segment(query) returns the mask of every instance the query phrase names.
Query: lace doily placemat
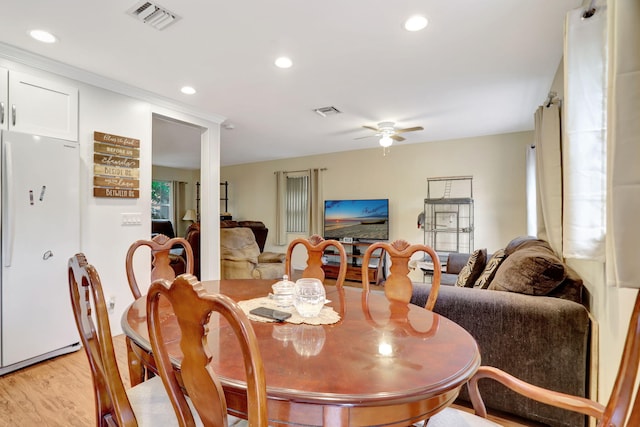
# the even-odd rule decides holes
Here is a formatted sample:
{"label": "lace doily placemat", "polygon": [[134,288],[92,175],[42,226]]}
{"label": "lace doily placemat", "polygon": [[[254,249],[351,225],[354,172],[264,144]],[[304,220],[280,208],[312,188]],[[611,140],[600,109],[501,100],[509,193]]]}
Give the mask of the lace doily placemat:
{"label": "lace doily placemat", "polygon": [[341,319],[338,313],[334,311],[332,307],[324,306],[318,316],[309,318],[302,317],[297,312],[293,306],[289,309],[285,309],[278,307],[274,301],[267,297],[260,297],[255,299],[240,301],[238,303],[250,320],[261,322],[275,322],[275,320],[251,314],[250,311],[258,307],[265,307],[288,312],[292,314],[292,316],[285,320],[286,323],[299,324],[322,325],[336,323]]}

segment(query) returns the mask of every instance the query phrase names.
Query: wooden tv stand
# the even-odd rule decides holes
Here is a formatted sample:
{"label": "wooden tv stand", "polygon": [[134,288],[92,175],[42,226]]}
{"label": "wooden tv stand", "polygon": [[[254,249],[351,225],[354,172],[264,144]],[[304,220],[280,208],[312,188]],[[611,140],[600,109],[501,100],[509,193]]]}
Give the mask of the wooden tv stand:
{"label": "wooden tv stand", "polygon": [[[346,280],[362,282],[362,262],[366,249],[375,242],[357,242],[349,243],[341,242],[347,253],[347,265]],[[383,282],[384,274],[384,263],[385,251],[379,247],[370,257],[370,265],[368,269],[368,275],[369,283],[378,285]],[[338,251],[330,247],[323,253],[328,261],[322,267],[326,277],[333,279],[337,278],[340,265]]]}

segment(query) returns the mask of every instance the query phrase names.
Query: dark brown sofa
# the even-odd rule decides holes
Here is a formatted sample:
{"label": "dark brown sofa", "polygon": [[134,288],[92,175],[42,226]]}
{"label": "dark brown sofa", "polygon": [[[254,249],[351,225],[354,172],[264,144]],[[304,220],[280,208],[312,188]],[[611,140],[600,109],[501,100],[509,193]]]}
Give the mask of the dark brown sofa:
{"label": "dark brown sofa", "polygon": [[[529,237],[513,239],[505,248],[506,256],[499,266],[488,289],[441,285],[434,311],[458,323],[474,337],[479,345],[483,365],[494,366],[538,386],[580,396],[588,396],[590,363],[590,339],[591,329],[589,311],[581,304],[583,284],[579,276],[559,259],[553,260],[551,249],[545,241]],[[586,421],[584,416],[529,400],[490,380],[480,381],[481,394],[488,408],[509,413],[550,426],[584,427]],[[471,255],[451,253],[449,257],[446,274],[441,283],[453,283]],[[415,284],[412,302],[423,307],[430,292],[430,284]],[[533,272],[536,268],[525,264],[529,261],[542,266],[541,279],[532,284],[520,276]],[[468,394],[463,390],[459,399],[468,401]],[[540,289],[534,289],[538,283],[547,283]],[[501,267],[515,270],[500,272]],[[516,253],[524,250],[525,257]],[[513,256],[510,264],[505,262]]]}

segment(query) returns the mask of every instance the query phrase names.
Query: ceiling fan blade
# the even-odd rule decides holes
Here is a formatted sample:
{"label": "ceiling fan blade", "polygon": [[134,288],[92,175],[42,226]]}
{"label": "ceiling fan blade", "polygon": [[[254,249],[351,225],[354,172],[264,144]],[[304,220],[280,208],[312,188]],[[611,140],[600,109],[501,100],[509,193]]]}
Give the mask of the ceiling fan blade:
{"label": "ceiling fan blade", "polygon": [[375,132],[379,132],[379,129],[375,127],[369,126],[365,126],[367,125],[363,126],[363,128],[371,130]]}
{"label": "ceiling fan blade", "polygon": [[373,137],[377,135],[368,135],[366,136],[358,137],[354,138],[354,140],[363,139]]}
{"label": "ceiling fan blade", "polygon": [[414,127],[401,129],[397,129],[396,132],[396,133],[400,133],[416,131],[420,131],[424,130],[424,128],[420,126],[416,127]]}
{"label": "ceiling fan blade", "polygon": [[397,135],[393,134],[395,135],[390,135],[390,139],[391,138],[394,140],[399,142],[405,140],[405,138],[398,135]]}

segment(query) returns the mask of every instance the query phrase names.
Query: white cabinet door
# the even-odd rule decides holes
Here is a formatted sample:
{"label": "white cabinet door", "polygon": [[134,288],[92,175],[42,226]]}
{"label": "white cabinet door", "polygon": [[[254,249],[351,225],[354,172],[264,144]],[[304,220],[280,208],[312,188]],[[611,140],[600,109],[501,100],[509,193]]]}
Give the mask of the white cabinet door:
{"label": "white cabinet door", "polygon": [[28,75],[20,72],[9,71],[9,101],[7,117],[9,129],[18,132],[45,136],[74,141],[78,141],[78,88],[71,86]]}
{"label": "white cabinet door", "polygon": [[4,68],[0,67],[0,129],[8,129],[8,70]]}

